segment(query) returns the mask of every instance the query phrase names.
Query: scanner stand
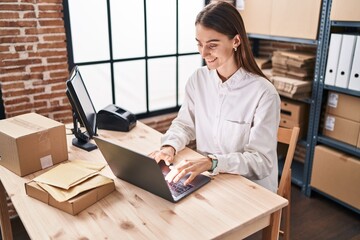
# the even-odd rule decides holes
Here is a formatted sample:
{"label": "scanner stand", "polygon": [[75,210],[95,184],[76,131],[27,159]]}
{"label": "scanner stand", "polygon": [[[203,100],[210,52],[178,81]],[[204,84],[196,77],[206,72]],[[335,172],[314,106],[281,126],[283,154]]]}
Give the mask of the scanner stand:
{"label": "scanner stand", "polygon": [[90,141],[90,137],[88,136],[87,132],[81,132],[80,128],[78,128],[78,119],[75,112],[74,114],[73,112],[73,123],[74,127],[73,131],[74,131],[75,138],[72,139],[72,145],[73,145],[87,151],[91,151],[97,149],[97,147],[95,144],[88,142]]}

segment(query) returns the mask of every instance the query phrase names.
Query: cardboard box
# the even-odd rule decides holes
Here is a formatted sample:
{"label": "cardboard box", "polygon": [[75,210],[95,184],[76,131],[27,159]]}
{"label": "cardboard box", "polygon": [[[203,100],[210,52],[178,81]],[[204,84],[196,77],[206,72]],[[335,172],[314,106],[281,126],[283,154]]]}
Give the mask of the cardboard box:
{"label": "cardboard box", "polygon": [[320,16],[321,4],[322,0],[287,1],[289,0],[253,0],[249,1],[246,1],[244,10],[239,10],[244,22],[247,33],[278,36],[299,38],[306,39],[317,39],[318,28]]}
{"label": "cardboard box", "polygon": [[358,0],[332,0],[330,18],[333,21],[360,21],[360,10],[359,12],[360,6],[360,1]]}
{"label": "cardboard box", "polygon": [[279,126],[287,128],[299,127],[300,129],[300,130],[299,134],[298,139],[300,139],[306,136],[307,130],[307,121],[306,121],[302,123],[294,122],[290,120],[281,118]]}
{"label": "cardboard box", "polygon": [[308,108],[308,104],[299,102],[297,102],[285,99],[282,99],[281,104],[281,119],[286,119],[296,123],[300,124],[305,121],[308,121],[308,115],[309,111]]}
{"label": "cardboard box", "polygon": [[355,96],[352,96],[345,94],[334,92],[329,92],[327,101],[326,112],[332,115],[338,116],[347,119],[357,122],[360,122],[360,98]]}
{"label": "cardboard box", "polygon": [[[319,24],[321,5],[322,0],[308,0],[298,1],[280,0],[272,1],[271,18],[270,35],[277,36],[291,37],[295,38],[308,39],[317,39],[318,28]],[[246,1],[245,8],[247,3],[252,1]],[[254,16],[257,16],[256,12]],[[261,5],[259,9],[262,7]]]}
{"label": "cardboard box", "polygon": [[56,201],[53,197],[44,190],[43,190],[36,182],[32,181],[25,184],[25,189],[27,195],[45,203],[53,207],[57,208],[70,214],[75,215],[92,205],[101,199],[108,195],[115,190],[115,185],[113,181],[109,183],[96,188],[92,189],[64,202],[60,202]]}
{"label": "cardboard box", "polygon": [[0,120],[0,155],[1,157],[0,164],[20,176],[24,176],[29,174],[46,168],[66,160],[68,159],[68,151],[67,146],[65,125],[61,123],[35,113],[30,113],[11,118]]}
{"label": "cardboard box", "polygon": [[312,82],[310,81],[304,81],[286,77],[276,76],[272,76],[270,79],[276,89],[280,95],[290,98],[296,99],[299,98],[306,98],[310,97],[312,89]]}
{"label": "cardboard box", "polygon": [[360,159],[355,158],[338,151],[319,145],[315,147],[315,149],[311,179],[311,186],[348,204],[360,210],[360,189],[358,184],[360,181]]}
{"label": "cardboard box", "polygon": [[351,145],[355,146],[357,145],[360,128],[360,123],[332,115],[326,113],[325,118],[325,124],[323,130],[323,135],[327,136],[336,140],[344,142]]}
{"label": "cardboard box", "polygon": [[246,1],[244,10],[240,10],[240,13],[243,19],[246,30],[248,33],[270,35],[271,12],[273,0],[252,0],[250,1]]}

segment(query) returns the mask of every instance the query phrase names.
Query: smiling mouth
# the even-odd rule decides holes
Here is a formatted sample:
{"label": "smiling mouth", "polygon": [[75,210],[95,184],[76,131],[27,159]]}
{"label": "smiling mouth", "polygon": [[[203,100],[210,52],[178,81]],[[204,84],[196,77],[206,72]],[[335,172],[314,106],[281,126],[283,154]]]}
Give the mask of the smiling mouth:
{"label": "smiling mouth", "polygon": [[209,59],[207,61],[208,63],[212,63],[216,60],[218,59],[216,58],[212,59],[213,60]]}

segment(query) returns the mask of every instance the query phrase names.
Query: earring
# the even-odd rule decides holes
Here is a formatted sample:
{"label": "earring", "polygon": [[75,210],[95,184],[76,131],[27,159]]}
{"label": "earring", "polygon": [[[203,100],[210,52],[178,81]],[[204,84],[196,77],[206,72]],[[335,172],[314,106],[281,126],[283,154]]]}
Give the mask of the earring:
{"label": "earring", "polygon": [[236,52],[237,51],[237,47],[234,47],[234,51]]}

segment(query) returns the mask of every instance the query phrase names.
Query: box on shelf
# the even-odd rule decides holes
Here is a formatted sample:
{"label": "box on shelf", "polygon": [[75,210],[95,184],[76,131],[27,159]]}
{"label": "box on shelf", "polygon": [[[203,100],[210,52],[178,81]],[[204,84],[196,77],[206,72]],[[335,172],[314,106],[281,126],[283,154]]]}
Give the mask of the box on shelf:
{"label": "box on shelf", "polygon": [[358,97],[340,93],[330,91],[328,95],[327,103],[326,108],[326,112],[332,115],[338,116],[343,118],[357,122],[360,122],[360,98]]}
{"label": "box on shelf", "polygon": [[271,58],[267,58],[255,57],[255,61],[258,66],[261,70],[267,69],[271,69],[272,65]]}
{"label": "box on shelf", "polygon": [[272,76],[270,79],[274,86],[276,88],[280,95],[290,98],[295,99],[306,98],[310,97],[312,88],[312,82],[310,81],[304,81],[286,77],[276,76]]}
{"label": "box on shelf", "polygon": [[359,12],[360,6],[360,1],[356,0],[333,0],[331,6],[331,10],[330,19],[333,21],[360,21],[360,10]]}
{"label": "box on shelf", "polygon": [[302,102],[298,102],[286,99],[282,99],[281,102],[281,117],[282,119],[286,119],[292,121],[292,122],[301,123],[308,120],[308,112],[309,112],[308,108],[308,104]]}
{"label": "box on shelf", "polygon": [[298,138],[300,139],[306,136],[307,126],[307,121],[305,121],[301,123],[296,122],[286,119],[281,118],[279,126],[287,128],[299,127],[300,129],[299,135]]}
{"label": "box on shelf", "polygon": [[239,11],[243,19],[246,29],[248,33],[257,34],[261,34],[270,35],[270,27],[272,10],[272,0],[253,0],[245,2],[246,5],[244,9]]}
{"label": "box on shelf", "polygon": [[[249,1],[246,1],[244,9],[240,10],[246,29],[248,33],[296,38],[309,39],[317,39],[317,35],[319,23],[321,6],[321,0],[290,1],[286,0],[279,0],[275,1],[271,0],[253,0]],[[302,18],[302,22],[298,20]]]}
{"label": "box on shelf", "polygon": [[[321,0],[309,0],[297,1],[281,0],[272,1],[271,17],[270,26],[271,31],[270,34],[276,36],[283,36],[295,38],[310,39],[317,39],[319,23],[322,2]],[[246,10],[246,4],[252,1],[246,1],[245,8]],[[259,4],[259,8],[263,8],[263,6]],[[255,11],[254,16],[258,15]]]}
{"label": "box on shelf", "polygon": [[66,160],[68,159],[68,151],[67,146],[65,125],[61,123],[38,114],[34,113],[29,113],[2,120],[0,120],[0,155],[1,157],[0,164],[20,176],[24,176],[51,166]]}
{"label": "box on shelf", "polygon": [[360,128],[360,123],[356,122],[341,117],[333,116],[335,115],[326,114],[325,117],[325,124],[323,130],[323,135],[351,145],[356,146],[357,145]]}
{"label": "box on shelf", "polygon": [[304,52],[289,50],[278,50],[273,52],[272,61],[272,69],[273,75],[287,77],[302,80],[313,80],[315,61],[316,56],[312,53]]}
{"label": "box on shelf", "polygon": [[315,149],[310,186],[315,188],[348,204],[360,210],[360,189],[358,185],[360,181],[360,159],[351,156],[324,146],[318,144]]}
{"label": "box on shelf", "polygon": [[70,214],[75,215],[92,205],[101,199],[105,197],[115,190],[115,185],[113,181],[99,187],[92,189],[70,199],[64,202],[60,202],[56,200],[47,192],[43,189],[42,189],[36,182],[32,181],[25,184],[26,194],[53,207],[57,208]]}

